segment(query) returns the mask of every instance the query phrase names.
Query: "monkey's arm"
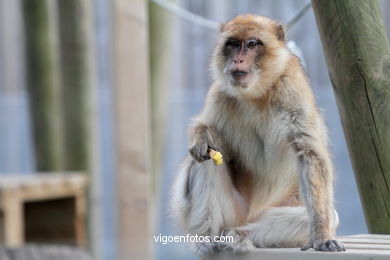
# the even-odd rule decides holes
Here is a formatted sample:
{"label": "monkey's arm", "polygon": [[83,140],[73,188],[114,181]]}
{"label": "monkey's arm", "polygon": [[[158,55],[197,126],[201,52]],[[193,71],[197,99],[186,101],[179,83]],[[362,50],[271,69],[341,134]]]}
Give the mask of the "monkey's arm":
{"label": "monkey's arm", "polygon": [[338,217],[333,205],[333,178],[332,167],[329,154],[327,150],[326,140],[321,140],[325,137],[321,133],[325,132],[325,127],[319,115],[315,115],[310,122],[306,121],[303,115],[299,119],[295,118],[291,121],[292,129],[290,136],[290,141],[296,150],[299,162],[300,186],[301,195],[305,203],[310,219],[310,240],[308,244],[301,249],[304,250],[311,248],[322,251],[345,251],[343,245],[335,239],[335,230],[338,223]]}
{"label": "monkey's arm", "polygon": [[211,86],[211,87],[206,99],[205,104],[202,111],[195,119],[193,124],[189,128],[188,134],[189,138],[189,151],[191,155],[196,161],[201,162],[211,159],[209,153],[209,149],[216,150],[215,140],[213,140],[216,136],[216,131],[214,126],[214,122],[216,122],[216,117],[220,114],[221,108],[220,104],[215,100],[216,92],[218,92],[218,86],[215,84]]}

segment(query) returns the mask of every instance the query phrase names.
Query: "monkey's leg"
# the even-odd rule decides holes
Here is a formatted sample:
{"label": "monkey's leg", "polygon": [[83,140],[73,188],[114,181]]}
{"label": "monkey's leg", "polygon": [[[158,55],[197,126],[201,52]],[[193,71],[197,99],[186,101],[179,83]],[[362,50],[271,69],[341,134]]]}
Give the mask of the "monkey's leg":
{"label": "monkey's leg", "polygon": [[[226,164],[216,166],[212,160],[208,160],[201,163],[197,162],[189,156],[185,162],[173,187],[173,195],[172,208],[174,216],[181,228],[184,234],[203,236],[208,236],[213,240],[215,236],[220,236],[225,228],[238,225],[244,217],[239,215],[246,211],[242,207],[243,203],[242,199],[234,187],[229,174],[229,170]],[[194,244],[195,250],[198,254],[209,254],[218,248],[218,243],[205,241]]]}
{"label": "monkey's leg", "polygon": [[320,251],[345,251],[344,246],[335,238],[336,232],[336,228],[338,224],[338,217],[333,205],[332,167],[329,157],[321,144],[309,135],[296,135],[293,139],[293,143],[298,153],[300,168],[300,192],[306,206],[310,220],[310,234],[309,243],[301,249],[306,250],[310,248]]}
{"label": "monkey's leg", "polygon": [[251,240],[256,247],[301,247],[308,241],[309,235],[309,217],[305,207],[297,206],[299,207],[280,207],[268,208],[262,212],[257,221],[234,229],[238,232],[245,233],[247,237]]}

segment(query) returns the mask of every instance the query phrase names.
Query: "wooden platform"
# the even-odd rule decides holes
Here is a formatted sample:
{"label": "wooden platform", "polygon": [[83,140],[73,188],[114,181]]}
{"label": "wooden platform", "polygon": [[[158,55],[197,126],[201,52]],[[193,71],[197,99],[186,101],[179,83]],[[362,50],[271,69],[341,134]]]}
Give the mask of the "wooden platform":
{"label": "wooden platform", "polygon": [[86,210],[86,200],[85,196],[87,183],[85,174],[79,173],[45,173],[22,175],[1,175],[0,180],[0,244],[10,247],[20,246],[25,243],[47,243],[66,244],[82,246],[86,246],[86,228],[85,224]]}
{"label": "wooden platform", "polygon": [[361,235],[345,236],[339,238],[344,244],[346,248],[346,252],[320,252],[312,250],[302,252],[297,248],[276,248],[258,249],[244,254],[232,255],[226,252],[221,252],[212,256],[203,258],[203,260],[230,260],[234,259],[247,260],[349,260],[347,259],[356,260],[390,260],[390,235],[359,234]]}
{"label": "wooden platform", "polygon": [[54,260],[92,260],[92,257],[85,251],[79,248],[71,247],[67,246],[53,245],[35,245],[31,244],[31,245],[22,246],[22,247],[7,248],[0,246],[0,259],[3,260]]}

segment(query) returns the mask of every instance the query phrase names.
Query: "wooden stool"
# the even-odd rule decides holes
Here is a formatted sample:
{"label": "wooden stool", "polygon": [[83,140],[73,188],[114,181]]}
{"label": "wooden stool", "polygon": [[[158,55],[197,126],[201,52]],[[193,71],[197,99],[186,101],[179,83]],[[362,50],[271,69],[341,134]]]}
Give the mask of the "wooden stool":
{"label": "wooden stool", "polygon": [[12,247],[19,246],[28,242],[43,243],[70,244],[85,247],[86,243],[86,228],[85,224],[86,210],[86,200],[85,196],[87,183],[85,175],[80,173],[42,173],[38,174],[18,175],[0,175],[0,243]]}

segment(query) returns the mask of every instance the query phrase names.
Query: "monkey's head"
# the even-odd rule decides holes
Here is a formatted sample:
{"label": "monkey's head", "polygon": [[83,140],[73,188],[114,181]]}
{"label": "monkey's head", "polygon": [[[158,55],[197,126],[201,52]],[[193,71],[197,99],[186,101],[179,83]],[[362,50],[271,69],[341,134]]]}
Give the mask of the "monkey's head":
{"label": "monkey's head", "polygon": [[244,95],[252,97],[258,97],[265,93],[268,87],[272,86],[274,81],[280,77],[284,70],[288,61],[289,53],[285,44],[285,37],[284,28],[278,22],[262,16],[252,15],[241,15],[234,18],[221,26],[221,32],[218,43],[214,52],[212,65],[216,79],[221,81],[224,88],[232,95],[237,96]]}

